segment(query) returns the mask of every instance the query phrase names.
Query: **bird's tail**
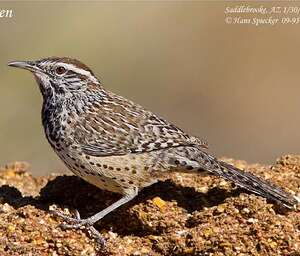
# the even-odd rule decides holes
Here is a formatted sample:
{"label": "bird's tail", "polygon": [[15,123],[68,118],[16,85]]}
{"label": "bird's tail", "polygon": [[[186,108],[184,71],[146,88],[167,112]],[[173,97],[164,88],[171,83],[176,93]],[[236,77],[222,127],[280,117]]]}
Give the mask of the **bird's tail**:
{"label": "bird's tail", "polygon": [[218,160],[214,157],[210,155],[205,152],[202,152],[199,157],[202,159],[199,162],[202,168],[208,171],[212,174],[222,177],[227,180],[231,181],[238,186],[275,202],[290,209],[295,209],[296,205],[300,203],[298,198],[286,192],[280,188],[276,186],[271,184],[264,180],[248,172],[241,171],[241,170],[227,163]]}

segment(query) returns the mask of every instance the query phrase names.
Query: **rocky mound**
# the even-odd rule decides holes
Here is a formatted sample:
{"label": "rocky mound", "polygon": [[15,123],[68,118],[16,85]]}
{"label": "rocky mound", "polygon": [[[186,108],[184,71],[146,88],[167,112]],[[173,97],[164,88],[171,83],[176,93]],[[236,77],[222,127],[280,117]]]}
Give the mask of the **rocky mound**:
{"label": "rocky mound", "polygon": [[[0,171],[0,255],[133,255],[231,255],[281,255],[300,256],[300,207],[294,211],[286,211],[260,197],[248,193],[217,177],[203,177],[192,174],[171,174],[169,180],[163,181],[144,189],[136,199],[107,216],[95,226],[106,240],[105,248],[101,247],[85,230],[63,230],[58,226],[62,220],[48,213],[49,207],[56,208],[68,214],[72,214],[72,209],[78,209],[82,217],[87,217],[103,209],[118,199],[119,195],[100,190],[74,176],[68,175],[50,175],[46,177],[33,177],[28,170],[27,163],[16,163],[3,167]],[[248,170],[284,188],[295,195],[300,192],[300,156],[287,155],[279,158],[274,166],[250,165],[242,161],[225,160],[240,168]]]}

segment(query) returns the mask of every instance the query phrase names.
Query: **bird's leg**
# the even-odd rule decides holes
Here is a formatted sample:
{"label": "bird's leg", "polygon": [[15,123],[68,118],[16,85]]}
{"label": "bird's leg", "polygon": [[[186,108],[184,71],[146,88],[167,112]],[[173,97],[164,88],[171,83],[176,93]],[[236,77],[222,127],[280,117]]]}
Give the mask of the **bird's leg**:
{"label": "bird's leg", "polygon": [[65,221],[73,224],[62,224],[61,227],[65,229],[79,228],[82,226],[92,227],[95,223],[114,210],[124,204],[132,200],[137,194],[137,189],[135,189],[130,192],[124,196],[116,202],[111,205],[103,210],[94,215],[90,217],[85,219],[81,219],[79,214],[77,210],[76,217],[74,218],[70,217],[63,214],[57,211],[52,211],[53,214],[57,216],[62,218]]}
{"label": "bird's leg", "polygon": [[[96,242],[102,246],[104,246],[106,241],[105,240],[101,234],[92,226],[91,226],[87,227],[87,228],[90,234],[96,241]],[[75,218],[79,220],[81,219],[80,214],[78,210],[75,210]]]}

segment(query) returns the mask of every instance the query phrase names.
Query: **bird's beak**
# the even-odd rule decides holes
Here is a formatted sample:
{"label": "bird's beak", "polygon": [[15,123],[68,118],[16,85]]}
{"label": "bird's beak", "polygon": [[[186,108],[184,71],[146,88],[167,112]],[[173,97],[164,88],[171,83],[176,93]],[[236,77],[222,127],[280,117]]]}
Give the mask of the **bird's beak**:
{"label": "bird's beak", "polygon": [[8,66],[20,68],[28,70],[34,72],[41,70],[39,69],[34,61],[12,61],[14,62],[10,62],[9,61]]}

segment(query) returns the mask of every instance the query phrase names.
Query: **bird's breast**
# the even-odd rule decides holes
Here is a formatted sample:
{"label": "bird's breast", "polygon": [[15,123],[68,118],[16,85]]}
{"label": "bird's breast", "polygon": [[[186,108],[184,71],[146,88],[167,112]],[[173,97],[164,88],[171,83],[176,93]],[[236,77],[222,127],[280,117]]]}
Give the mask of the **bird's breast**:
{"label": "bird's breast", "polygon": [[51,107],[45,108],[44,106],[42,113],[42,121],[44,129],[45,134],[48,141],[53,148],[58,151],[69,146],[70,146],[71,142],[69,141],[71,140],[70,133],[71,128],[69,122],[68,124],[69,117],[69,113],[63,108],[49,108]]}

